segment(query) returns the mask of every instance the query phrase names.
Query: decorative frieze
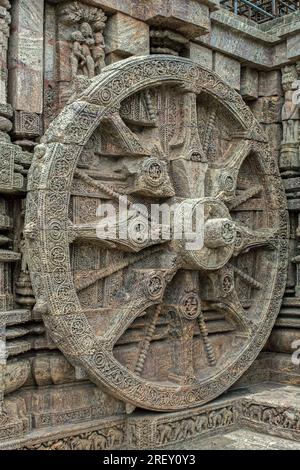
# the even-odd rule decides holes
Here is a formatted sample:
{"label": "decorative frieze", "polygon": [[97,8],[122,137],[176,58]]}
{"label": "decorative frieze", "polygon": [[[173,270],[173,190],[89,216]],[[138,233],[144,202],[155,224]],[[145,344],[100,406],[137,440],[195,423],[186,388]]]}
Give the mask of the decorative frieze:
{"label": "decorative frieze", "polygon": [[109,421],[104,420],[97,425],[91,422],[89,431],[79,430],[71,434],[66,432],[63,437],[53,439],[49,436],[48,440],[40,440],[36,442],[20,445],[24,449],[47,450],[104,450],[126,448],[137,449],[158,448],[179,442],[185,442],[189,439],[202,435],[209,435],[217,431],[226,432],[235,427],[237,422],[237,409],[235,404],[231,403],[208,408],[207,410],[196,409],[192,412],[175,415],[166,415],[152,419],[150,415],[127,418],[126,423],[123,418],[112,417]]}
{"label": "decorative frieze", "polygon": [[14,135],[18,138],[35,138],[41,135],[42,131],[42,124],[41,115],[36,113],[29,112],[23,111],[15,111],[14,118],[14,126],[13,131]]}
{"label": "decorative frieze", "polygon": [[3,193],[14,193],[23,189],[24,185],[24,179],[22,173],[23,167],[16,165],[17,156],[21,151],[21,149],[15,145],[11,144],[7,142],[0,142],[0,191]]}

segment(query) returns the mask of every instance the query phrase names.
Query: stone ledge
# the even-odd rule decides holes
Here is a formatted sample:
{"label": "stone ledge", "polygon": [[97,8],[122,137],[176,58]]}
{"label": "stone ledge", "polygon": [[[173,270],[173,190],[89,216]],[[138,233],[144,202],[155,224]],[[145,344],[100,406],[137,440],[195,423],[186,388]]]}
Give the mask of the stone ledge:
{"label": "stone ledge", "polygon": [[267,383],[232,391],[226,394],[221,398],[201,407],[181,412],[156,414],[140,411],[126,417],[122,416],[115,416],[103,419],[59,426],[55,431],[50,427],[37,430],[33,430],[25,437],[0,443],[0,449],[14,449],[77,450],[81,449],[98,450],[121,449],[155,449],[194,439],[200,437],[223,435],[238,429],[248,429],[268,434],[298,441],[300,440],[300,408],[299,387],[283,384]]}
{"label": "stone ledge", "polygon": [[210,16],[212,23],[218,23],[224,25],[229,28],[240,32],[244,36],[248,36],[269,45],[275,44],[280,42],[280,37],[273,33],[266,31],[260,30],[258,25],[254,22],[243,17],[234,14],[224,9],[220,10],[212,13]]}
{"label": "stone ledge", "polygon": [[258,387],[255,392],[245,396],[240,402],[239,415],[239,421],[242,425],[260,432],[299,441],[300,439],[300,407],[299,388],[294,386],[285,385],[274,385]]}

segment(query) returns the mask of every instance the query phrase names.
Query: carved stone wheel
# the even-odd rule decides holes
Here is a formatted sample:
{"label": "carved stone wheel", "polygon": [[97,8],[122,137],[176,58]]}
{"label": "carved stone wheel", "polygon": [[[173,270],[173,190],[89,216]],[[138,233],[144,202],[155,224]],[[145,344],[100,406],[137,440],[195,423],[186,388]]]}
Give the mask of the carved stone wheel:
{"label": "carved stone wheel", "polygon": [[[250,366],[268,338],[278,312],[285,284],[287,256],[287,217],[284,193],[275,159],[270,152],[265,134],[239,95],[213,73],[185,59],[166,56],[150,56],[129,59],[108,67],[71,101],[52,124],[36,150],[29,177],[29,190],[25,228],[32,281],[37,299],[36,310],[42,313],[49,334],[68,359],[86,371],[92,380],[114,396],[128,403],[128,411],[136,406],[153,410],[178,410],[205,403],[229,388]],[[149,222],[145,211],[131,213],[127,220],[129,238],[113,240],[108,236],[97,237],[97,209],[100,202],[113,203],[117,209],[119,195],[128,196],[128,207],[132,209],[134,204],[178,203],[193,210],[201,205],[205,218],[204,247],[188,251],[184,240],[149,240],[146,234]],[[157,225],[158,238],[164,227]]]}

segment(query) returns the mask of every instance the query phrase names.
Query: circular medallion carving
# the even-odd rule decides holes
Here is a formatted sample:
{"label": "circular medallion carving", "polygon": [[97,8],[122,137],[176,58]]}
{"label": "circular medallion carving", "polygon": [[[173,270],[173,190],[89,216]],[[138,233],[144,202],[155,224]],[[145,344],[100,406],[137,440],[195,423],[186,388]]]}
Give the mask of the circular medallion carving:
{"label": "circular medallion carving", "polygon": [[158,274],[154,274],[153,276],[152,274],[148,281],[147,288],[149,296],[154,299],[160,298],[163,292],[165,285],[163,277]]}
{"label": "circular medallion carving", "polygon": [[188,293],[182,298],[181,303],[181,307],[180,309],[184,317],[189,320],[195,320],[199,315],[201,307],[201,301],[197,295],[192,293]]}

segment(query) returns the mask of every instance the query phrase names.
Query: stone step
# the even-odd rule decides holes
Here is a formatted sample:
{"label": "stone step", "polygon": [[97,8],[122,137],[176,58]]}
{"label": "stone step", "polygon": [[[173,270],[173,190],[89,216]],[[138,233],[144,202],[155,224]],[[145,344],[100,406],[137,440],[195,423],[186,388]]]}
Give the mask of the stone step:
{"label": "stone step", "polygon": [[300,387],[289,385],[267,383],[252,388],[250,393],[246,393],[240,400],[238,407],[238,420],[241,427],[247,428],[265,434],[272,435],[294,440],[300,442]]}
{"label": "stone step", "polygon": [[[0,432],[0,449],[15,448],[46,449],[85,449],[89,448],[97,450],[122,449],[157,449],[161,448],[178,449],[203,449],[207,448],[234,449],[286,449],[291,448],[300,449],[300,388],[292,385],[283,385],[270,382],[258,385],[253,385],[228,392],[221,397],[203,406],[187,410],[170,413],[135,412],[128,416],[121,414],[108,418],[94,419],[91,411],[87,408],[75,410],[65,409],[54,410],[46,407],[37,413],[33,409],[27,419],[36,426],[5,444],[8,435],[6,429],[9,423],[2,429],[4,442],[1,442]],[[56,422],[55,428],[48,424]]]}
{"label": "stone step", "polygon": [[299,443],[283,438],[255,432],[248,429],[241,428],[239,429],[222,435],[206,437],[206,438],[201,437],[182,443],[177,444],[171,447],[167,447],[164,449],[181,450],[300,450],[300,441]]}

